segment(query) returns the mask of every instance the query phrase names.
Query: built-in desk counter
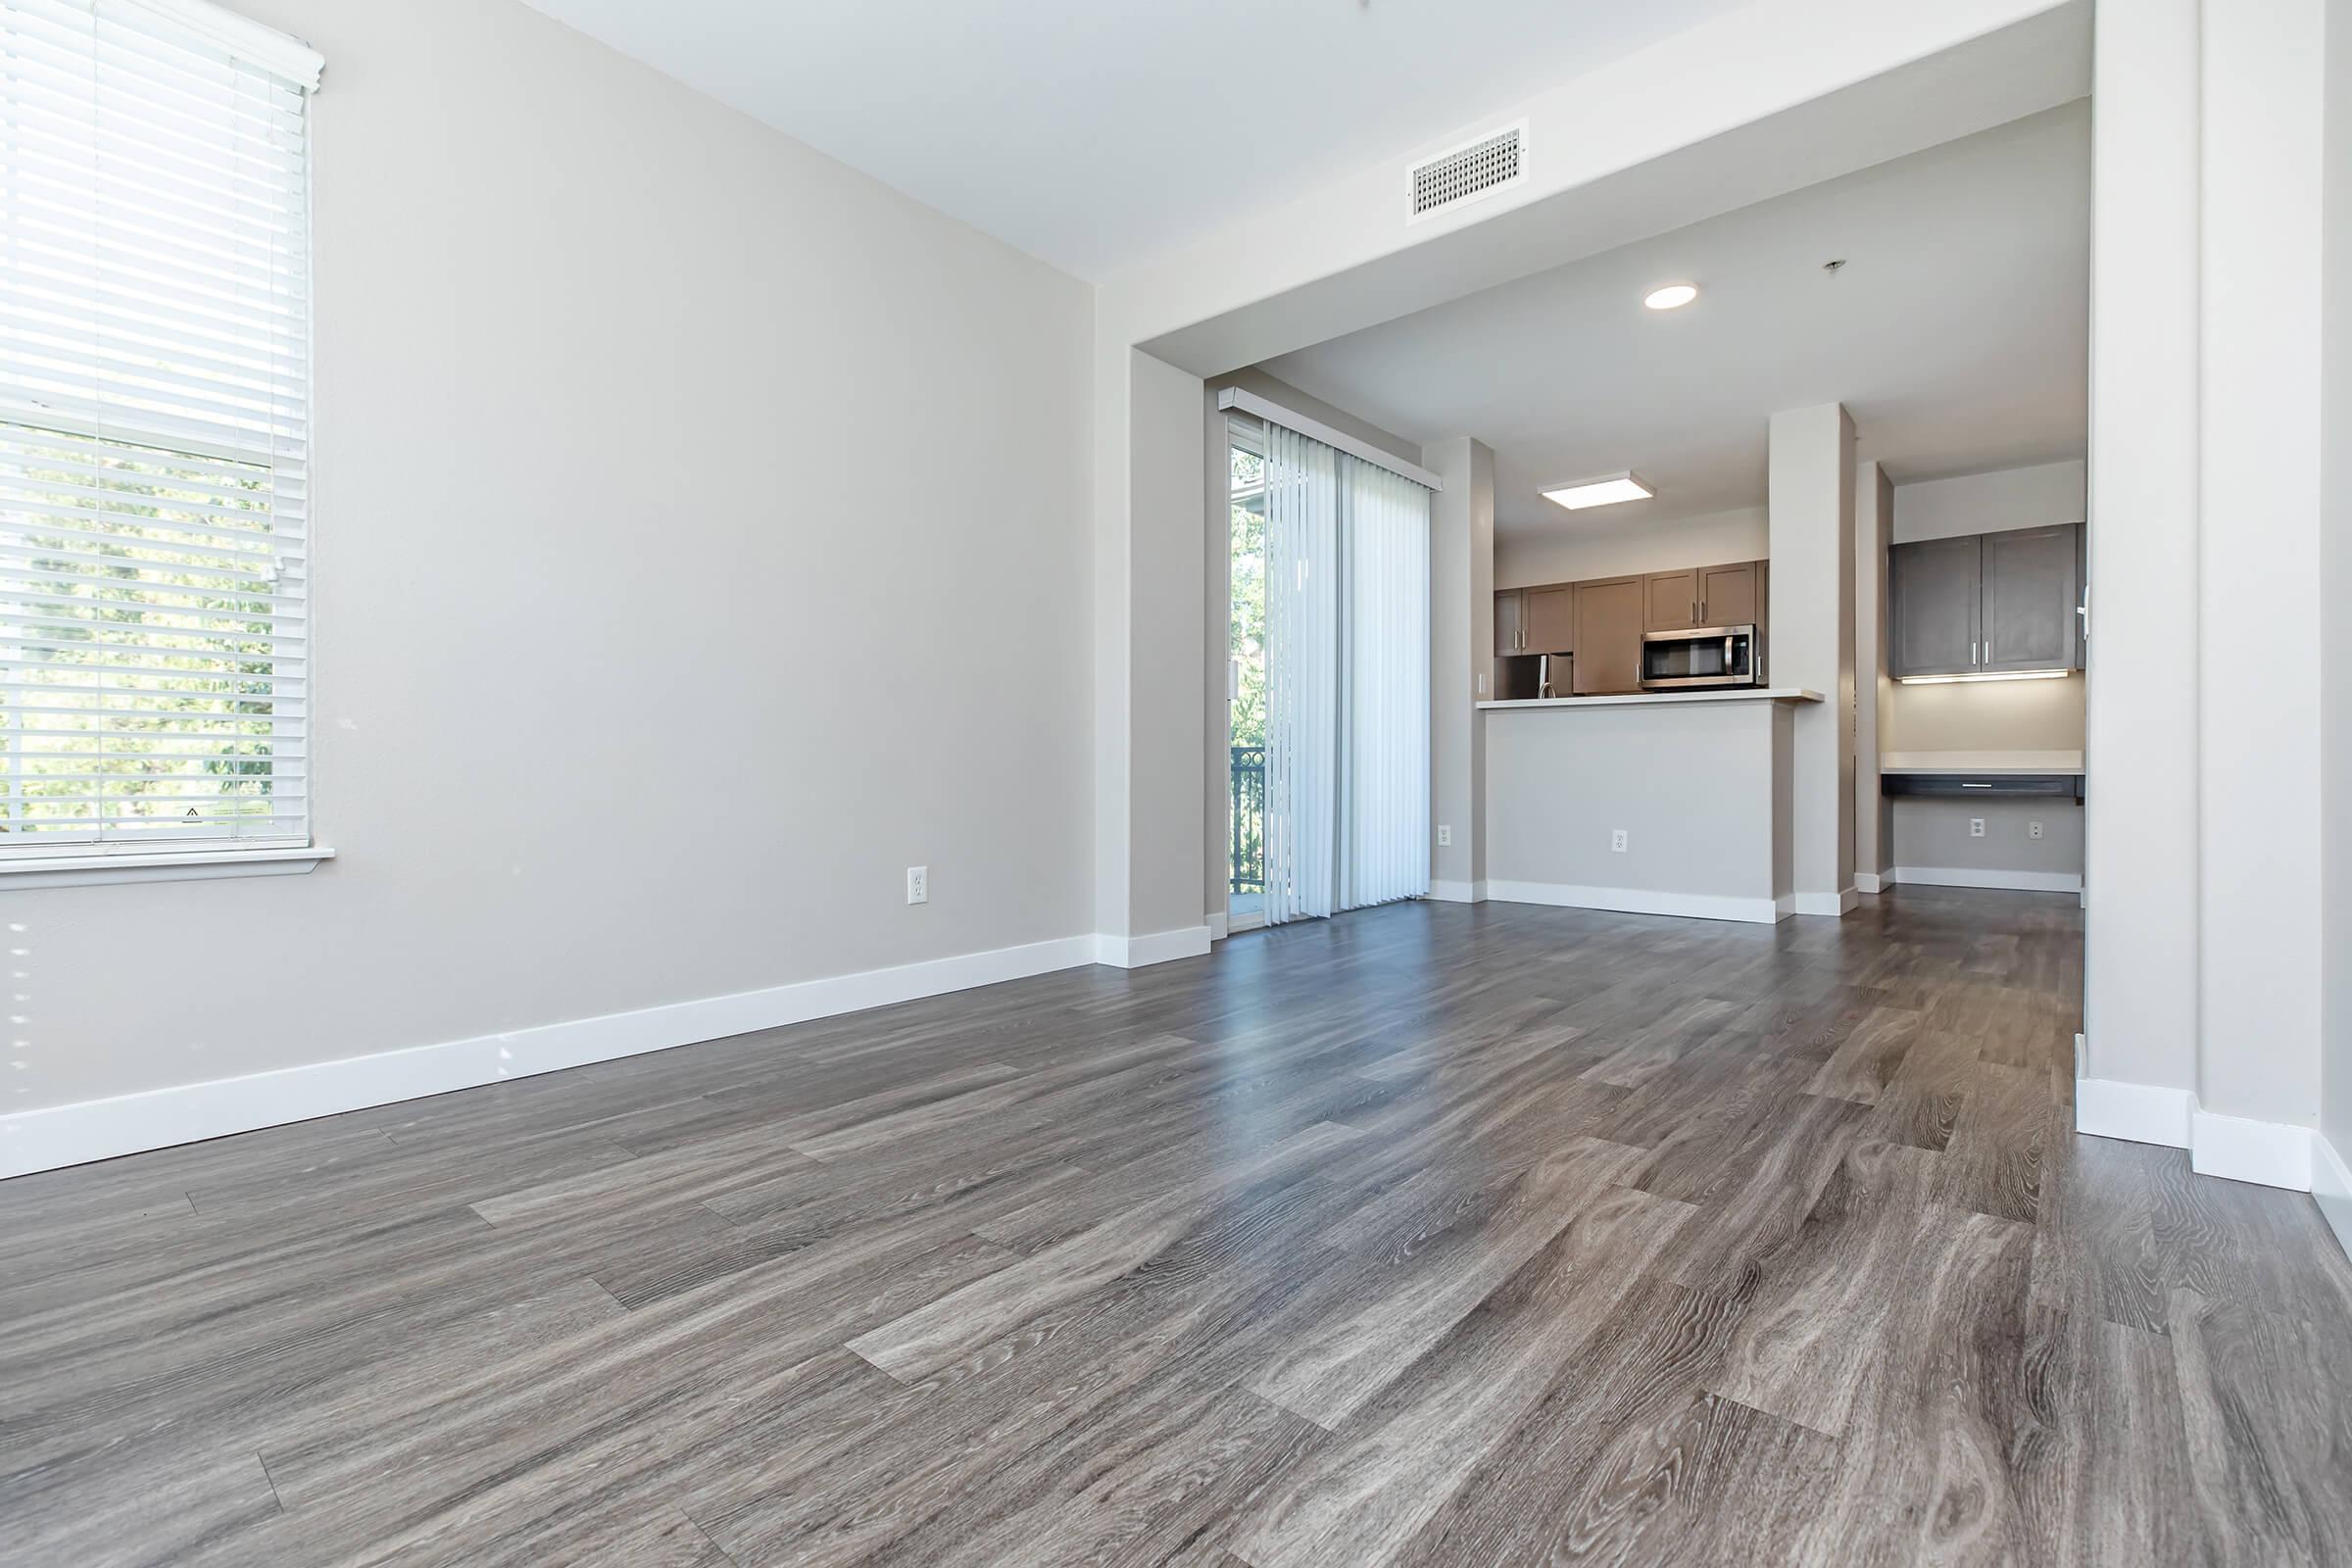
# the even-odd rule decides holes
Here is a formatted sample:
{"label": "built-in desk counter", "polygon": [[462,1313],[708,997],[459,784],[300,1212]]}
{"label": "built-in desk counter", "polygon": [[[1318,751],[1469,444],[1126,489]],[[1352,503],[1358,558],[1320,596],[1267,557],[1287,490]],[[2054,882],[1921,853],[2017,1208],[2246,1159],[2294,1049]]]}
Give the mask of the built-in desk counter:
{"label": "built-in desk counter", "polygon": [[1793,711],[1821,696],[1799,688],[1760,688],[1484,703],[1486,897],[1496,900],[1647,913],[1771,922],[1792,911],[1791,794]]}
{"label": "built-in desk counter", "polygon": [[2082,801],[2084,791],[2083,754],[2079,751],[2022,751],[1955,752],[1884,753],[1880,759],[1881,792],[1888,796],[1948,797],[2063,797]]}

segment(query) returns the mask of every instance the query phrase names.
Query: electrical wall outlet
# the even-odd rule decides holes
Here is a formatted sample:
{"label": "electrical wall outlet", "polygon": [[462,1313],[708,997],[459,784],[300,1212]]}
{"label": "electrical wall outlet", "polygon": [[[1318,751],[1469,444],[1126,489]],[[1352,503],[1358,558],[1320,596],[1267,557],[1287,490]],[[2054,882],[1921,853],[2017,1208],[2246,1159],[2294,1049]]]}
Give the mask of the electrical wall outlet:
{"label": "electrical wall outlet", "polygon": [[2044,832],[2042,820],[2034,819],[2029,821],[2029,837],[2034,840],[2038,840],[2042,838]]}
{"label": "electrical wall outlet", "polygon": [[1974,838],[1982,838],[1985,836],[1985,818],[1971,818],[1969,828],[1970,836]]}
{"label": "electrical wall outlet", "polygon": [[928,900],[928,866],[913,866],[907,868],[906,874],[906,902],[909,906],[926,904]]}
{"label": "electrical wall outlet", "polygon": [[1450,847],[1452,842],[1450,826],[1446,824],[1439,824],[1436,829],[1437,837],[1437,844],[1441,847]]}
{"label": "electrical wall outlet", "polygon": [[1628,831],[1622,828],[1612,829],[1610,848],[1613,853],[1627,853],[1629,846]]}

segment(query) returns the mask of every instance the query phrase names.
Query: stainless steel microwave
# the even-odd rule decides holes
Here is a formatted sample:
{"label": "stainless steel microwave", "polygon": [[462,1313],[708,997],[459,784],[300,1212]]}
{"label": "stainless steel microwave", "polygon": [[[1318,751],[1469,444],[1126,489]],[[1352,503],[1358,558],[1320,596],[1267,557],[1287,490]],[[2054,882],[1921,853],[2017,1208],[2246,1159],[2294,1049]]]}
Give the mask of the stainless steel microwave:
{"label": "stainless steel microwave", "polygon": [[1759,686],[1763,684],[1762,643],[1753,624],[1683,629],[1646,633],[1642,641],[1639,685],[1644,690]]}

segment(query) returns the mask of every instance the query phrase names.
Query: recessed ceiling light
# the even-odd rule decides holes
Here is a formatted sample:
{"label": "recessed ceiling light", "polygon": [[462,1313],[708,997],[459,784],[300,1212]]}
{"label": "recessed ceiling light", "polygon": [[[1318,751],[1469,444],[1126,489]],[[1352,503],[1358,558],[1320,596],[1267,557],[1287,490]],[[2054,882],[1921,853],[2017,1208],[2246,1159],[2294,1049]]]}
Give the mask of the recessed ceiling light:
{"label": "recessed ceiling light", "polygon": [[1690,302],[1696,297],[1698,290],[1694,285],[1680,283],[1662,287],[1648,294],[1643,302],[1650,310],[1661,311],[1677,309]]}
{"label": "recessed ceiling light", "polygon": [[1572,511],[1606,505],[1651,498],[1653,493],[1638,475],[1628,472],[1574,483],[1542,491],[1544,497]]}

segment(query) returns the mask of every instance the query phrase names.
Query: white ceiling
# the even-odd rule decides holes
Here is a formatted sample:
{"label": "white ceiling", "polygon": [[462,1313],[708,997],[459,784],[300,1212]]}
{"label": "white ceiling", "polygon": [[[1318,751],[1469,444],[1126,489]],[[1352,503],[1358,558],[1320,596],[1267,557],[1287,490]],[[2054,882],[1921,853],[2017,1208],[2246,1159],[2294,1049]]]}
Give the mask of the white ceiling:
{"label": "white ceiling", "polygon": [[897,4],[758,0],[527,0],[536,8],[936,208],[1088,280],[1281,201],[1298,189],[1414,150],[1494,111],[1738,7],[1740,0],[900,0]]}
{"label": "white ceiling", "polygon": [[[1495,450],[1496,529],[1507,536],[1665,520],[1764,504],[1767,419],[1773,411],[1842,400],[1856,420],[1862,450],[1900,482],[2082,457],[2087,441],[2088,105],[2085,100],[1273,360],[1265,368],[1302,390],[1416,442],[1472,434]],[[1657,499],[1569,514],[1539,497],[1541,488],[1631,468],[1652,483]],[[1678,312],[1651,313],[1641,302],[1648,290],[1674,280],[1699,284],[1699,300]]]}

